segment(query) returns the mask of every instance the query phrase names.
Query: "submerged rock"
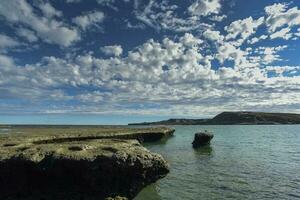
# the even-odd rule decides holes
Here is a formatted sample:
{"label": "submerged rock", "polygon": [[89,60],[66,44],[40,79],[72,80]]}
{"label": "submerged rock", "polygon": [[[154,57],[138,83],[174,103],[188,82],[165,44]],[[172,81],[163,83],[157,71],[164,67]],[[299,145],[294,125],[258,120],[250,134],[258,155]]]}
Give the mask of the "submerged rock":
{"label": "submerged rock", "polygon": [[194,141],[192,143],[194,148],[201,147],[199,146],[204,146],[210,144],[210,142],[214,136],[214,135],[210,133],[205,131],[205,132],[200,133],[196,133],[194,137]]}
{"label": "submerged rock", "polygon": [[[162,156],[151,152],[146,149],[136,140],[131,139],[128,134],[129,139],[111,139],[112,135],[107,138],[99,139],[85,135],[85,137],[81,135],[80,137],[62,135],[60,138],[58,135],[52,136],[23,136],[0,137],[0,199],[45,200],[63,199],[82,200],[99,200],[111,197],[115,197],[111,199],[131,199],[145,186],[165,176],[169,171],[169,166]],[[116,134],[124,136],[125,134]]]}

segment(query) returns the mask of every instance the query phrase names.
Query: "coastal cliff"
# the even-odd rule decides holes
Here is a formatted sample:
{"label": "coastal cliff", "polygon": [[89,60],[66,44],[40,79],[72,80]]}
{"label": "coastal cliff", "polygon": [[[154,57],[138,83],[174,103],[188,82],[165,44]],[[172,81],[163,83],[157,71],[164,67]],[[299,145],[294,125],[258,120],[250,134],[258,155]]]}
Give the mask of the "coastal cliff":
{"label": "coastal cliff", "polygon": [[268,124],[272,125],[283,124],[300,124],[300,114],[282,113],[276,113],[254,112],[223,112],[210,119],[171,119],[162,121],[154,122],[145,122],[141,123],[129,124],[130,125],[259,125]]}
{"label": "coastal cliff", "polygon": [[214,118],[208,121],[209,124],[217,124],[215,125],[221,124],[219,125],[226,124],[224,125],[239,124],[252,125],[269,124],[273,125],[280,124],[300,124],[300,114],[282,113],[276,113],[254,112],[224,112],[214,117]]}
{"label": "coastal cliff", "polygon": [[[149,151],[142,146],[139,141],[156,141],[173,134],[174,130],[167,128],[130,129],[126,128],[71,128],[73,129],[57,127],[55,128],[43,127],[12,127],[13,133],[8,136],[0,136],[0,199],[12,199],[35,200],[39,199],[50,200],[54,199],[91,200],[96,200],[108,198],[112,199],[117,196],[132,199],[143,187],[164,177],[169,171],[169,166],[162,156]],[[47,132],[42,135],[43,131]]]}

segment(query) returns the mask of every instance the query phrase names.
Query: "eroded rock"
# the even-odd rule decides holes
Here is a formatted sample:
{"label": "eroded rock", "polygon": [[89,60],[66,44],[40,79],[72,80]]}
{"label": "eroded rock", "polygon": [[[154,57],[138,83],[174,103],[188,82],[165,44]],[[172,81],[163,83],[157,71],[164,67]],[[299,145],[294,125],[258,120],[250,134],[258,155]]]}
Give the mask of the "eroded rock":
{"label": "eroded rock", "polygon": [[[169,166],[162,156],[151,152],[146,149],[136,140],[128,134],[120,134],[122,139],[116,139],[111,137],[99,139],[99,134],[91,135],[82,135],[76,138],[76,135],[55,135],[35,136],[34,134],[30,136],[22,136],[0,137],[0,199],[27,199],[38,200],[42,199],[47,200],[57,199],[88,200],[96,200],[119,196],[131,199],[145,186],[165,176],[169,171]],[[124,135],[129,138],[124,140]],[[141,131],[137,135],[142,136]]]}
{"label": "eroded rock", "polygon": [[194,141],[192,143],[194,148],[200,147],[203,146],[210,144],[210,141],[213,139],[214,135],[208,132],[202,132],[200,133],[196,133],[194,137]]}

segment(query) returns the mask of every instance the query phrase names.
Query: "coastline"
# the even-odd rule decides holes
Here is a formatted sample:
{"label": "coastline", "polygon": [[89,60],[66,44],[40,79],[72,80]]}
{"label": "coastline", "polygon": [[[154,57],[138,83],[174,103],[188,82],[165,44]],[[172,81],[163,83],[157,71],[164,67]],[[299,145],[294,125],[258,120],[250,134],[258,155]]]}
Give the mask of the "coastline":
{"label": "coastline", "polygon": [[87,199],[102,199],[119,196],[131,199],[138,194],[141,189],[150,184],[167,175],[169,171],[169,166],[162,156],[149,151],[141,145],[142,141],[149,142],[156,141],[170,136],[174,133],[174,129],[164,127],[148,128],[131,128],[106,126],[90,127],[85,126],[80,128],[71,126],[57,127],[50,128],[41,126],[37,127],[20,127],[12,126],[11,134],[0,135],[0,172],[1,180],[6,180],[0,184],[1,198],[9,197],[13,199],[21,195],[23,199],[31,198],[35,199],[44,198],[43,194],[50,194],[56,198],[61,198],[80,195]]}
{"label": "coastline", "polygon": [[161,125],[165,126],[174,125],[283,125],[300,124],[300,114],[290,113],[275,113],[257,112],[242,111],[238,112],[223,112],[210,119],[199,119],[175,118],[161,121],[153,122],[131,123],[127,125],[141,125],[146,126]]}

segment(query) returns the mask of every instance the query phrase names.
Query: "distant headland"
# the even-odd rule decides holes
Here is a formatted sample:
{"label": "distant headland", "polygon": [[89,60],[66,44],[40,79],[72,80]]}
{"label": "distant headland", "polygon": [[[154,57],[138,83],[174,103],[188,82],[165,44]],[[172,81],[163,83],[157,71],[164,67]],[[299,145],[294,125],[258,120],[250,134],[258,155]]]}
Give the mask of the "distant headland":
{"label": "distant headland", "polygon": [[255,112],[223,112],[210,119],[170,119],[162,121],[154,122],[132,123],[127,125],[270,125],[293,124],[300,124],[300,114],[286,113],[277,113]]}

